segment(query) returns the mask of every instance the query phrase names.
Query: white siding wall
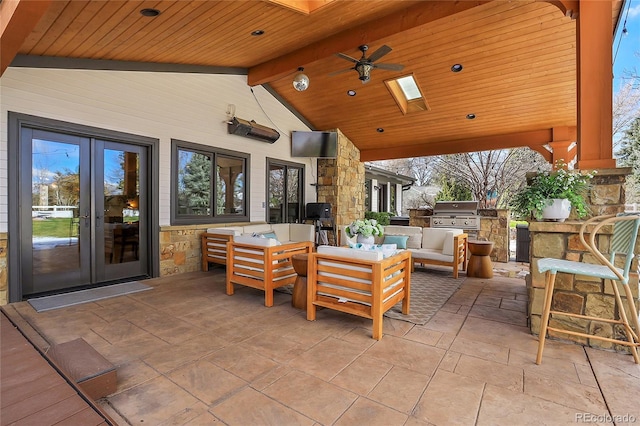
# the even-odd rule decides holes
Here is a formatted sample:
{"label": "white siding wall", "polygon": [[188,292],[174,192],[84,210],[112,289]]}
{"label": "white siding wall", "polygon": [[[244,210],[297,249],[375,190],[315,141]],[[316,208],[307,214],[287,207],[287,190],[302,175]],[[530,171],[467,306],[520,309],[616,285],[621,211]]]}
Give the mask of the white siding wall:
{"label": "white siding wall", "polygon": [[[159,218],[161,226],[170,224],[170,142],[172,138],[239,151],[251,154],[250,215],[252,221],[264,221],[266,156],[306,164],[305,202],[316,202],[315,188],[311,186],[317,174],[315,159],[290,158],[290,131],[295,130],[309,130],[305,125],[260,86],[254,87],[255,98],[246,82],[245,76],[108,71],[69,70],[9,68],[0,79],[0,232],[7,232],[7,125],[8,111],[27,114],[156,138],[160,140],[160,159]],[[228,104],[235,104],[237,117],[277,129],[281,134],[280,140],[273,144],[228,134],[225,121]]]}

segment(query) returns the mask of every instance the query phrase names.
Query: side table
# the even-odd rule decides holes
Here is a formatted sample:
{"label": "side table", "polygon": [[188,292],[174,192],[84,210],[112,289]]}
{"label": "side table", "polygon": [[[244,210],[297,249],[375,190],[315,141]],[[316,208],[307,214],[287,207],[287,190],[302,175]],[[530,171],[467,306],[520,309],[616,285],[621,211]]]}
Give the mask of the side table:
{"label": "side table", "polygon": [[470,240],[468,243],[468,248],[471,255],[467,267],[467,277],[488,278],[493,278],[493,265],[490,256],[494,243],[491,241],[484,241]]}
{"label": "side table", "polygon": [[308,254],[294,254],[291,258],[293,267],[298,276],[295,281],[292,296],[292,305],[294,308],[306,310],[307,300],[307,274]]}

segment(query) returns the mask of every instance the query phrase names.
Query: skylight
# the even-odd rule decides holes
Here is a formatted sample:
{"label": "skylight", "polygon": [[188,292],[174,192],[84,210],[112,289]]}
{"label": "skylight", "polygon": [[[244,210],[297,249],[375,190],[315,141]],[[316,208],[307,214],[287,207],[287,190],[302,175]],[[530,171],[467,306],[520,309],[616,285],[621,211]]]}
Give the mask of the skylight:
{"label": "skylight", "polygon": [[411,74],[397,78],[388,80],[385,81],[386,86],[401,110],[403,114],[429,110],[428,106],[414,76]]}
{"label": "skylight", "polygon": [[404,95],[407,100],[412,100],[417,99],[422,97],[419,89],[412,75],[408,76],[402,77],[396,80],[402,90]]}

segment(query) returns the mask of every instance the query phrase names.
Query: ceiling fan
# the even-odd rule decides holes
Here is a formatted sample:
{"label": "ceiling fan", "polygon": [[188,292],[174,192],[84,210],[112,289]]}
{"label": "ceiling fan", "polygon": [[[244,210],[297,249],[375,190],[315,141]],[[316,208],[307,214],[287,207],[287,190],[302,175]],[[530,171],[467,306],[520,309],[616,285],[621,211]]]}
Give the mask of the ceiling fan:
{"label": "ceiling fan", "polygon": [[367,58],[366,53],[368,49],[368,45],[362,45],[357,48],[362,52],[362,56],[359,60],[342,53],[336,53],[336,56],[347,60],[351,62],[355,63],[354,67],[334,72],[329,74],[331,76],[352,70],[357,70],[359,77],[363,84],[367,83],[370,79],[370,74],[373,69],[376,68],[388,70],[399,71],[403,69],[405,65],[385,63],[380,64],[374,63],[392,50],[389,46],[385,45],[382,46],[375,51]]}

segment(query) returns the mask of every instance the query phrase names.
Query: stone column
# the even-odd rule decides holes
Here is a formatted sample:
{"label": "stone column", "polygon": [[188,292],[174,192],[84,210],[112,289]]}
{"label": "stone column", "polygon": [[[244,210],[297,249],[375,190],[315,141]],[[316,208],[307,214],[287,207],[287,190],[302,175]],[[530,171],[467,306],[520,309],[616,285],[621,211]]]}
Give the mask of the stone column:
{"label": "stone column", "polygon": [[338,144],[337,157],[333,159],[318,159],[317,202],[330,203],[332,207],[332,213],[337,226],[346,225],[357,219],[364,219],[365,172],[364,165],[360,160],[360,152],[347,137],[338,130],[332,130],[338,132]]}

